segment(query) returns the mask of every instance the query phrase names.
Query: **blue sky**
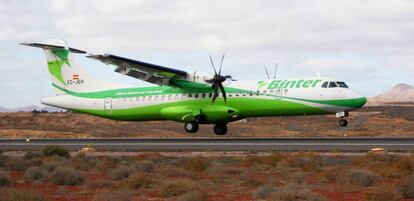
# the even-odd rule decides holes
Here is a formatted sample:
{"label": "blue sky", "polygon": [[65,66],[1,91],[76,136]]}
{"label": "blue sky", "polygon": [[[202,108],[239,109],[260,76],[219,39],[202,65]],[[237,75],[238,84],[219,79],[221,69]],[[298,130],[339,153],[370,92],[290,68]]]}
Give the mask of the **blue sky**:
{"label": "blue sky", "polygon": [[[343,1],[339,0],[293,1],[200,1],[188,0],[166,1],[159,0],[147,1],[128,0],[122,1],[108,1],[102,0],[80,1],[75,0],[49,1],[33,0],[24,2],[11,0],[0,3],[0,84],[0,106],[17,107],[35,104],[40,105],[39,100],[43,97],[53,95],[43,53],[37,49],[16,45],[20,42],[37,42],[50,38],[64,39],[70,46],[94,53],[110,53],[161,65],[178,68],[182,70],[212,72],[207,55],[211,54],[218,60],[223,52],[227,54],[224,63],[224,72],[238,79],[265,79],[264,65],[271,66],[279,62],[279,77],[304,77],[314,76],[318,72],[325,76],[335,77],[348,82],[351,87],[367,96],[373,96],[399,83],[414,85],[414,18],[414,1],[394,0]],[[107,66],[79,55],[76,59],[78,63],[100,78],[133,86],[142,86],[147,84],[113,72],[113,67]]]}

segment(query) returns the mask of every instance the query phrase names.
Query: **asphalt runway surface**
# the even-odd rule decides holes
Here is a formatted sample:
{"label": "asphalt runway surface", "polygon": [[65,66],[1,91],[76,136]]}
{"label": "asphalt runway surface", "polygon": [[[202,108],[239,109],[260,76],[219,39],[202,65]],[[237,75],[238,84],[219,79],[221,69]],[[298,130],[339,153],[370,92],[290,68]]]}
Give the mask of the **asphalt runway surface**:
{"label": "asphalt runway surface", "polygon": [[373,148],[384,148],[389,151],[394,151],[403,152],[414,151],[414,138],[392,138],[364,137],[346,137],[340,138],[322,137],[270,138],[213,138],[163,138],[159,139],[137,138],[117,138],[57,139],[0,139],[0,151],[17,151],[40,150],[47,146],[55,145],[60,146],[71,151],[79,150],[88,145],[92,145],[96,147],[98,151],[332,151],[355,152],[369,151]]}

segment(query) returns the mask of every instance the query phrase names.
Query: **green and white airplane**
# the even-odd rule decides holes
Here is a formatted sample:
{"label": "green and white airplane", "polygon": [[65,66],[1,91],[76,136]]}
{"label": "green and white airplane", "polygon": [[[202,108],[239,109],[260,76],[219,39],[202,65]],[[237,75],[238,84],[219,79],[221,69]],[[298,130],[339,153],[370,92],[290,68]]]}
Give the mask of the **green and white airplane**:
{"label": "green and white airplane", "polygon": [[87,57],[116,66],[115,72],[119,73],[157,85],[148,87],[120,88],[115,85],[97,80],[74,62],[72,53],[84,54],[88,52],[69,47],[62,40],[48,40],[42,43],[20,43],[24,45],[42,48],[45,54],[52,81],[52,85],[56,92],[56,96],[45,98],[41,100],[43,104],[116,120],[133,121],[168,120],[183,122],[185,131],[192,133],[198,132],[199,124],[215,124],[214,133],[218,135],[226,135],[228,123],[242,119],[252,117],[335,114],[340,119],[339,125],[345,127],[348,123],[346,119],[348,112],[361,107],[366,103],[366,98],[353,91],[343,82],[330,78],[318,77],[295,79],[276,79],[245,81],[233,80],[230,75],[222,76],[221,70],[224,54],[217,72],[210,56],[214,71],[214,74],[199,72],[187,72],[109,54],[89,54]]}

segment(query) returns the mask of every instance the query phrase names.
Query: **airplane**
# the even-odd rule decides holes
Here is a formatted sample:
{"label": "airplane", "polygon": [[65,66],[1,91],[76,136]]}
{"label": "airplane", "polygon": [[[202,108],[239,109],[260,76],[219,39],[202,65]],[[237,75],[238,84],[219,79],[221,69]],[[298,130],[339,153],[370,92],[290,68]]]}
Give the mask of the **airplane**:
{"label": "airplane", "polygon": [[97,79],[74,62],[74,54],[87,54],[87,52],[67,46],[65,41],[54,39],[39,43],[19,43],[23,45],[40,48],[44,51],[56,96],[46,97],[41,100],[42,104],[57,107],[110,119],[126,121],[139,121],[170,120],[184,123],[184,130],[189,133],[197,133],[200,124],[215,124],[214,133],[218,135],[225,135],[228,129],[226,124],[239,120],[252,117],[286,116],[335,114],[339,119],[339,126],[348,126],[347,117],[351,111],[361,107],[366,103],[367,99],[348,87],[347,83],[328,77],[314,77],[295,79],[274,79],[243,81],[234,80],[231,75],[222,75],[223,56],[217,70],[210,55],[210,59],[214,73],[190,72],[140,61],[110,54],[88,54],[86,57],[115,66],[115,72],[135,78],[156,85],[145,87],[134,87],[120,88],[112,84]]}

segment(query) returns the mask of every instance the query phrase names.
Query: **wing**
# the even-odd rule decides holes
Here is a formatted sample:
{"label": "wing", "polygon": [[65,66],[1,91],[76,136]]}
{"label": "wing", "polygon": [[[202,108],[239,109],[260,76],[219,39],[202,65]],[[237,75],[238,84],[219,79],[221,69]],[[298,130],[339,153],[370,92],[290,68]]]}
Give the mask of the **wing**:
{"label": "wing", "polygon": [[130,76],[144,81],[159,85],[165,85],[176,86],[169,81],[172,79],[185,79],[187,76],[187,72],[171,68],[161,66],[143,62],[122,57],[114,55],[108,54],[104,54],[102,55],[88,55],[87,57],[100,61],[106,64],[111,64],[117,66],[115,72]]}

